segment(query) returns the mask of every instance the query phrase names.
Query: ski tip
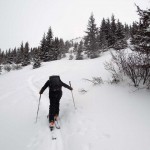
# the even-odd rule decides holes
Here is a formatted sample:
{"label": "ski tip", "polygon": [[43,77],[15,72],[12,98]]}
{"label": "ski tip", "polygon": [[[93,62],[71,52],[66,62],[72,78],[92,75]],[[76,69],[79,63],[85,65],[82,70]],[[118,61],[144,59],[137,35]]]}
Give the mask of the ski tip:
{"label": "ski tip", "polygon": [[49,127],[52,132],[54,129],[54,127]]}
{"label": "ski tip", "polygon": [[56,129],[60,129],[60,127],[56,127]]}

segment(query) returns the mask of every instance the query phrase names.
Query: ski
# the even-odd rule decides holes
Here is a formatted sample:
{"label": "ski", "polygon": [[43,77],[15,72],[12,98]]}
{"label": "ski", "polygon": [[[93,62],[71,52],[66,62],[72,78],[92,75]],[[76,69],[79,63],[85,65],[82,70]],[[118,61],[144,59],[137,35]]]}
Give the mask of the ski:
{"label": "ski", "polygon": [[50,129],[52,140],[56,140],[57,138],[55,132],[55,128],[53,127],[49,127]]}
{"label": "ski", "polygon": [[[59,119],[55,119],[55,127],[58,129],[60,129],[60,124],[58,120]],[[47,120],[49,117],[49,115],[47,115]]]}
{"label": "ski", "polygon": [[[49,126],[49,127],[51,134],[52,140],[56,140],[57,138],[55,130],[58,129],[60,129],[60,126],[59,121],[55,119],[54,126],[52,127]],[[47,118],[49,118],[49,115],[47,115]]]}
{"label": "ski", "polygon": [[60,125],[58,120],[55,120],[55,127],[58,129],[60,129]]}

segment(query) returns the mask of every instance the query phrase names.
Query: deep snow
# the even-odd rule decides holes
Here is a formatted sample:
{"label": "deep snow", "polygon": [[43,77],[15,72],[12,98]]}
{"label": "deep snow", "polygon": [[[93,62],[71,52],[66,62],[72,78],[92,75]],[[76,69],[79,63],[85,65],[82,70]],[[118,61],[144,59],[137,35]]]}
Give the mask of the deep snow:
{"label": "deep snow", "polygon": [[[68,60],[64,59],[62,60],[44,63],[42,65],[39,69],[32,70],[32,66],[28,66],[21,70],[17,71],[11,71],[0,76],[0,146],[0,150],[78,150],[150,150],[150,95],[148,90],[138,90],[135,92],[133,87],[129,87],[128,84],[124,83],[116,85],[105,83],[94,87],[90,82],[83,80],[83,78],[90,79],[95,76],[101,76],[103,80],[107,80],[111,78],[111,76],[104,68],[103,63],[111,58],[108,52],[99,57],[101,58],[86,60]],[[60,106],[60,118],[61,130],[55,130],[58,138],[55,142],[51,140],[51,134],[48,127],[48,122],[46,117],[48,113],[49,102],[48,95],[48,88],[42,95],[38,120],[35,124],[36,115],[39,99],[39,91],[46,81],[48,80],[49,76],[55,74],[59,74],[63,82],[68,83],[71,81],[73,88],[73,92],[77,109],[75,111],[72,99],[71,92],[63,87],[63,95]],[[78,91],[84,88],[87,92],[83,94]]]}

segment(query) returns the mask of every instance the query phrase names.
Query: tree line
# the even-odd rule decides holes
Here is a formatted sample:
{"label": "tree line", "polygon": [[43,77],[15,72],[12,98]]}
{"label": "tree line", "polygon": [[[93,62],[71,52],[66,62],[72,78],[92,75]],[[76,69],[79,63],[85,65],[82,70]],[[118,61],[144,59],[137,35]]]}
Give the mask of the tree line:
{"label": "tree line", "polygon": [[128,39],[134,35],[137,31],[138,24],[137,26],[137,24],[133,22],[133,24],[129,26],[130,25],[125,24],[123,25],[119,20],[119,19],[116,20],[114,15],[111,16],[111,19],[107,18],[107,19],[103,18],[99,27],[97,27],[93,13],[92,13],[88,21],[87,29],[85,32],[86,35],[84,36],[83,40],[80,41],[80,43],[74,43],[70,41],[63,42],[65,41],[62,38],[54,37],[53,34],[51,27],[49,27],[48,31],[45,35],[45,32],[43,36],[39,46],[38,47],[30,48],[28,42],[24,43],[22,42],[19,48],[10,49],[5,52],[0,51],[0,64],[14,64],[24,66],[26,66],[33,62],[33,68],[41,67],[40,66],[41,62],[44,62],[56,60],[60,59],[65,56],[71,46],[73,46],[76,53],[76,59],[83,59],[83,53],[84,51],[88,58],[94,58],[98,57],[100,53],[112,48],[119,50],[127,47],[127,39]]}
{"label": "tree line", "polygon": [[107,18],[108,19],[103,18],[99,27],[97,25],[95,22],[95,19],[93,13],[92,13],[88,21],[87,30],[85,31],[86,35],[84,37],[83,42],[82,40],[79,44],[77,43],[74,44],[74,48],[77,53],[76,59],[82,59],[82,55],[81,54],[84,50],[89,58],[94,58],[99,57],[99,53],[100,54],[105,51],[106,51],[111,48],[113,48],[117,50],[123,49],[127,47],[127,40],[132,37],[136,33],[137,27],[138,26],[136,22],[133,22],[132,25],[124,24],[123,24],[118,20],[120,19],[115,19],[115,16],[113,15],[112,14],[111,19]]}
{"label": "tree line", "polygon": [[61,59],[61,58],[65,56],[65,54],[69,49],[71,47],[71,43],[68,41],[64,42],[64,41],[61,37],[60,39],[57,37],[53,37],[53,33],[51,27],[48,30],[47,34],[44,33],[43,37],[40,43],[40,46],[32,48],[29,47],[29,43],[27,41],[25,44],[22,42],[19,48],[17,48],[6,50],[6,52],[0,50],[0,64],[17,64],[22,66],[26,66],[33,62],[35,68],[40,66],[40,62],[44,62]]}

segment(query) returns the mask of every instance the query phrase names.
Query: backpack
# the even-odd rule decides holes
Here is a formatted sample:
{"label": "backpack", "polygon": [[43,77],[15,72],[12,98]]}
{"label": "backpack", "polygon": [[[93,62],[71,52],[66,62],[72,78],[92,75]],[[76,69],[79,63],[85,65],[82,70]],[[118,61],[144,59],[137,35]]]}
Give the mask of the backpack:
{"label": "backpack", "polygon": [[55,76],[50,76],[49,80],[50,82],[50,90],[53,91],[60,91],[61,89],[61,83],[60,76],[53,75]]}

